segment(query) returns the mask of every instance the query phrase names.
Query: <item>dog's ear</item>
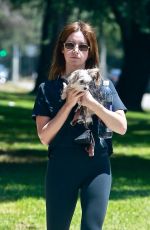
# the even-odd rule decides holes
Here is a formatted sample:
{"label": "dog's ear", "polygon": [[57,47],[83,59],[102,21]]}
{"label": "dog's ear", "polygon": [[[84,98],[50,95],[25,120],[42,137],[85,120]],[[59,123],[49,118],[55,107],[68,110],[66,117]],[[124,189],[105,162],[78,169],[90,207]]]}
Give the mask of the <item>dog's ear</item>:
{"label": "dog's ear", "polygon": [[87,70],[89,75],[91,76],[93,80],[97,83],[99,82],[101,77],[99,68],[92,68],[94,69],[89,69]]}

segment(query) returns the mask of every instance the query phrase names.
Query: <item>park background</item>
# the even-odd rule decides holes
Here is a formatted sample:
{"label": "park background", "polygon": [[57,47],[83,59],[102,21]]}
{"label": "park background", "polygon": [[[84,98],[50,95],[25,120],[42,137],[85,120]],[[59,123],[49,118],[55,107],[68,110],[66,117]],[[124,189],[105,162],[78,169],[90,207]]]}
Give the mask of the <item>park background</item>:
{"label": "park background", "polygon": [[[7,71],[6,82],[0,81],[0,203],[0,230],[19,230],[30,229],[45,230],[45,205],[44,184],[47,159],[47,148],[41,144],[36,134],[36,128],[31,116],[34,100],[39,84],[47,78],[54,45],[57,36],[64,24],[77,20],[82,20],[91,23],[95,28],[100,49],[101,67],[104,77],[108,77],[113,81],[120,96],[127,107],[128,130],[125,136],[114,135],[114,153],[111,158],[113,177],[112,188],[108,210],[103,230],[150,230],[150,224],[149,214],[150,210],[150,183],[149,179],[150,161],[150,47],[150,0],[123,1],[119,0],[86,1],[62,0],[30,0],[0,0],[0,63]],[[81,210],[78,202],[70,230],[79,230]]]}

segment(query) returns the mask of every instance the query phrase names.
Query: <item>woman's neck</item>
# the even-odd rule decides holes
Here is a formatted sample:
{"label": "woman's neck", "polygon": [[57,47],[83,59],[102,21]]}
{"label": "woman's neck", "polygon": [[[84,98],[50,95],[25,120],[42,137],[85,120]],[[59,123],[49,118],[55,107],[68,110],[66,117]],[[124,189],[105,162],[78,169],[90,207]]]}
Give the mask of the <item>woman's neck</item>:
{"label": "woman's neck", "polygon": [[67,68],[66,66],[66,69],[64,73],[63,74],[63,75],[68,76],[69,75],[74,71],[78,69],[84,69],[85,67],[86,66],[82,66],[76,67],[78,66],[74,67],[71,68],[69,67]]}

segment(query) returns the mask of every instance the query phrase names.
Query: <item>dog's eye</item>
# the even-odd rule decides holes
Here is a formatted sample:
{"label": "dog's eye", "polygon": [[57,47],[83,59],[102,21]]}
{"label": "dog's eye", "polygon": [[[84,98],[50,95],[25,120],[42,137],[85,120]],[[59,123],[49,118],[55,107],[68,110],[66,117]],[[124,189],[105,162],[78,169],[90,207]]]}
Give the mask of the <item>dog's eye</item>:
{"label": "dog's eye", "polygon": [[80,83],[83,84],[84,84],[84,80],[80,80]]}

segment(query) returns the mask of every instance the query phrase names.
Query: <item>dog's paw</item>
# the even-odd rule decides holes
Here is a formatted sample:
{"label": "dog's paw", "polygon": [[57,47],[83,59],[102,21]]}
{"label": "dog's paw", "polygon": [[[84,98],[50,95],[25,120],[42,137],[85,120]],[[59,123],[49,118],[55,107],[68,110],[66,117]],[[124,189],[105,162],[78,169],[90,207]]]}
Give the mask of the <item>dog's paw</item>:
{"label": "dog's paw", "polygon": [[93,121],[93,120],[91,116],[89,116],[85,118],[85,122],[88,126],[89,125],[94,122]]}

